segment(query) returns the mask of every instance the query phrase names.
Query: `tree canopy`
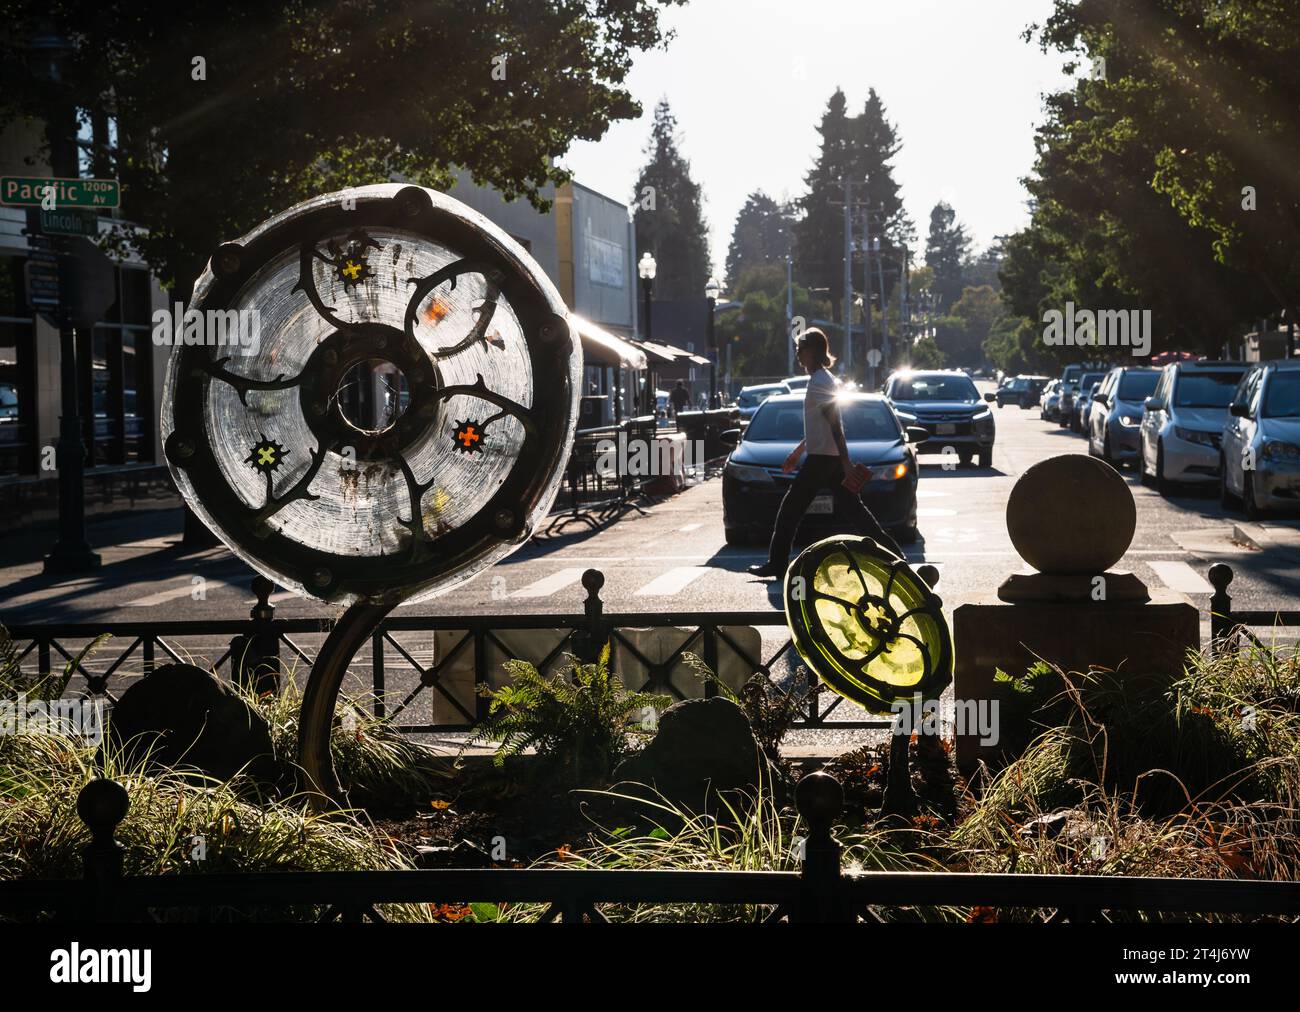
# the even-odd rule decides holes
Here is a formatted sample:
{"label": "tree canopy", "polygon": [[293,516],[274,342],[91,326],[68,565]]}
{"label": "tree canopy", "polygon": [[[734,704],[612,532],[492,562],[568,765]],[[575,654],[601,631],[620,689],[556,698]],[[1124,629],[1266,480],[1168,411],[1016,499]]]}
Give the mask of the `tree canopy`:
{"label": "tree canopy", "polygon": [[[269,215],[310,195],[349,185],[387,181],[395,175],[423,185],[447,187],[452,165],[467,169],[476,181],[541,205],[544,186],[567,178],[555,163],[575,139],[598,139],[614,121],[641,114],[624,84],[634,52],[662,44],[661,6],[682,0],[632,0],[594,5],[578,0],[423,0],[416,2],[265,0],[256,4],[182,4],[161,0],[104,0],[92,5],[62,0],[6,4],[6,31],[0,39],[0,127],[19,116],[47,120],[54,104],[85,109],[98,118],[96,168],[123,181],[123,213],[148,230],[132,239],[166,285],[188,286],[219,242],[241,234]],[[50,82],[29,41],[52,32],[72,42],[57,82]],[[55,137],[76,134],[75,122],[55,123]],[[101,129],[110,115],[116,130]]]}
{"label": "tree canopy", "polygon": [[654,291],[657,297],[665,299],[703,297],[711,268],[707,225],[701,208],[701,187],[691,178],[689,162],[683,157],[678,146],[677,125],[666,98],[661,100],[656,107],[649,141],[646,150],[648,159],[636,183],[634,194],[637,251],[652,253],[657,263]]}

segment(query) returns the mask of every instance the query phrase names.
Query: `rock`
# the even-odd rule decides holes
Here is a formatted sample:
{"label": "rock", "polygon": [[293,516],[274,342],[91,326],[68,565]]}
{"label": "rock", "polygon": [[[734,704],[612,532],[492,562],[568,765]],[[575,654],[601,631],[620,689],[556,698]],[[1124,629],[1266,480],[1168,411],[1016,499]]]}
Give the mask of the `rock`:
{"label": "rock", "polygon": [[223,781],[242,771],[256,779],[269,780],[275,776],[273,749],[268,721],[227,685],[203,669],[185,663],[162,666],[129,687],[111,709],[109,716],[109,737],[115,748],[125,748],[131,757],[143,759],[147,751],[150,765],[195,769]]}
{"label": "rock", "polygon": [[752,793],[762,779],[764,791],[775,791],[779,785],[776,772],[763,754],[743,710],[723,697],[679,701],[661,715],[657,733],[644,750],[621,763],[614,771],[615,782],[651,786],[670,801],[695,811],[707,812],[718,810],[717,794],[745,790]]}

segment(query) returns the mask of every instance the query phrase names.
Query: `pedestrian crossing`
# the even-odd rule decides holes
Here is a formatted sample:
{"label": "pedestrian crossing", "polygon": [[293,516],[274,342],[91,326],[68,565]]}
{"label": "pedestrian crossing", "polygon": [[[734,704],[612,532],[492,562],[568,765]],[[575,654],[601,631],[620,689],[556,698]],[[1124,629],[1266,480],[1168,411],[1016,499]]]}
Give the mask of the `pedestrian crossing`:
{"label": "pedestrian crossing", "polygon": [[[603,568],[607,581],[603,596],[608,602],[622,596],[640,599],[668,599],[686,595],[694,604],[707,608],[710,595],[705,585],[734,593],[737,584],[759,584],[744,573],[742,566],[761,559],[761,552],[719,560],[710,555],[689,556],[593,558],[559,560],[570,564],[517,585],[518,576],[508,567],[495,570],[496,586],[477,578],[458,588],[462,595],[472,595],[474,586],[483,583],[481,595],[491,600],[538,601],[579,597],[586,593],[580,582],[588,568]],[[1189,595],[1210,595],[1214,591],[1203,574],[1186,561],[1168,558],[1169,551],[1144,550],[1132,555],[1163,555],[1167,558],[1142,559],[1129,565],[1151,586]],[[192,577],[185,577],[159,590],[124,602],[131,607],[152,608],[224,590],[232,585],[213,578],[197,584]],[[964,558],[1006,558],[1008,572],[1017,567],[1013,551],[958,551],[936,554],[936,559],[910,559],[912,565],[931,564],[943,574],[956,565],[959,573],[970,567]],[[269,597],[273,605],[302,596],[282,589]],[[248,596],[245,588],[236,587],[244,596]],[[529,576],[537,571],[530,565]]]}

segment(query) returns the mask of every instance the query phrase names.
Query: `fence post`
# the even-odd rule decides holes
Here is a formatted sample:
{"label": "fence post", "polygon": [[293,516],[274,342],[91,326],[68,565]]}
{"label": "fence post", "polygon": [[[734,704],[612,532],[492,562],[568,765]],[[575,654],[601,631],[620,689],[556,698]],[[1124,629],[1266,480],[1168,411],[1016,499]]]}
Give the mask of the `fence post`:
{"label": "fence post", "polygon": [[1209,580],[1215,591],[1210,602],[1211,650],[1212,654],[1217,656],[1230,646],[1229,641],[1234,624],[1231,615],[1231,598],[1227,589],[1234,577],[1231,567],[1223,563],[1216,563],[1210,567],[1208,574]]}
{"label": "fence post", "polygon": [[256,575],[251,582],[251,588],[257,600],[250,611],[251,627],[249,635],[236,637],[231,646],[232,680],[241,685],[252,688],[256,694],[278,693],[280,668],[279,657],[279,637],[274,625],[275,609],[268,599],[274,591],[274,583],[262,575]]}
{"label": "fence post", "polygon": [[90,887],[89,910],[90,919],[99,922],[119,919],[121,913],[115,892],[122,878],[123,849],[114,836],[115,830],[129,811],[129,794],[122,785],[110,779],[100,778],[88,782],[79,792],[76,804],[78,815],[91,832],[92,840],[83,850],[83,874]]}
{"label": "fence post", "polygon": [[588,594],[584,604],[586,626],[579,638],[579,658],[585,663],[595,663],[607,640],[605,625],[603,618],[603,603],[599,595],[605,581],[603,573],[595,568],[584,571],[581,581]]}
{"label": "fence post", "polygon": [[852,920],[850,905],[844,892],[840,862],[840,847],[831,833],[833,821],[842,811],[844,800],[842,787],[834,777],[827,773],[820,771],[805,775],[796,786],[795,795],[796,809],[807,827],[802,866],[800,897],[790,920],[805,922],[843,922]]}

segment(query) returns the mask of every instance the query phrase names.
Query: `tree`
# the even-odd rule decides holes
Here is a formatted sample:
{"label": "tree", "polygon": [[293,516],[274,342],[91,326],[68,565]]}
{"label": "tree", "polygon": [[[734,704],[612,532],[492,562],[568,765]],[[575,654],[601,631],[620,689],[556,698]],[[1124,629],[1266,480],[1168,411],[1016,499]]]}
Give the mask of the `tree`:
{"label": "tree", "polygon": [[[0,39],[0,128],[18,116],[49,120],[57,103],[91,109],[96,168],[122,180],[124,215],[146,228],[130,237],[165,285],[186,290],[219,242],[239,235],[273,213],[316,193],[400,177],[415,183],[446,188],[452,166],[462,166],[479,182],[543,206],[543,186],[568,178],[554,163],[576,138],[598,139],[613,121],[641,114],[624,83],[634,52],[661,44],[660,4],[640,0],[590,7],[565,0],[519,0],[475,5],[472,16],[455,0],[379,3],[374,0],[340,0],[324,5],[272,0],[250,5],[178,4],[156,0],[107,0],[91,5],[63,0],[22,0],[5,5],[6,31]],[[28,40],[52,33],[75,40],[56,85],[48,82]],[[50,124],[56,140],[77,134],[71,119]]]}
{"label": "tree", "polygon": [[805,178],[809,191],[798,203],[803,215],[795,227],[796,256],[795,268],[801,281],[810,287],[828,290],[835,320],[839,318],[843,301],[843,209],[833,205],[844,198],[842,179],[851,178],[853,132],[851,120],[847,113],[847,101],[842,90],[837,89],[829,100],[818,131],[821,136],[820,150],[815,165]]}
{"label": "tree", "polygon": [[[753,378],[783,376],[787,374],[789,337],[786,320],[786,272],[781,264],[760,264],[746,268],[731,288],[730,297],[741,306],[720,314],[717,326],[720,344],[731,343],[733,373]],[[794,313],[807,319],[815,315],[817,309],[807,289],[795,284],[793,292]]]}
{"label": "tree", "polygon": [[965,287],[960,299],[953,304],[950,314],[939,319],[936,324],[936,343],[949,361],[956,365],[977,365],[983,360],[983,347],[995,325],[1005,312],[1001,299],[991,286]]}
{"label": "tree", "polygon": [[925,263],[934,270],[933,288],[936,299],[936,308],[941,313],[947,312],[961,295],[963,266],[971,244],[963,226],[956,221],[956,213],[950,205],[941,201],[932,209],[925,256]]}
{"label": "tree", "polygon": [[746,268],[759,265],[783,262],[790,251],[792,218],[788,210],[760,190],[751,193],[737,216],[726,260],[726,276],[728,289],[734,288],[741,274]]}
{"label": "tree", "polygon": [[[1293,6],[1270,0],[1084,0],[1060,3],[1040,34],[1042,44],[1090,61],[1096,72],[1048,101],[1048,118],[1038,131],[1035,171],[1027,183],[1035,202],[1031,226],[1009,242],[1001,276],[1012,311],[1033,321],[1071,301],[1088,308],[1151,309],[1155,351],[1173,348],[1214,354],[1255,320],[1300,303],[1300,196],[1293,167],[1300,156],[1300,133],[1293,112],[1300,100],[1300,28]],[[1051,349],[1060,358],[1081,358],[1092,353],[1087,347]]]}
{"label": "tree", "polygon": [[676,121],[665,98],[655,108],[651,136],[645,152],[649,159],[638,178],[634,195],[637,209],[635,217],[637,250],[651,252],[658,264],[654,293],[664,299],[703,297],[711,269],[707,226],[702,213],[700,186],[692,180],[688,162],[678,150]]}

